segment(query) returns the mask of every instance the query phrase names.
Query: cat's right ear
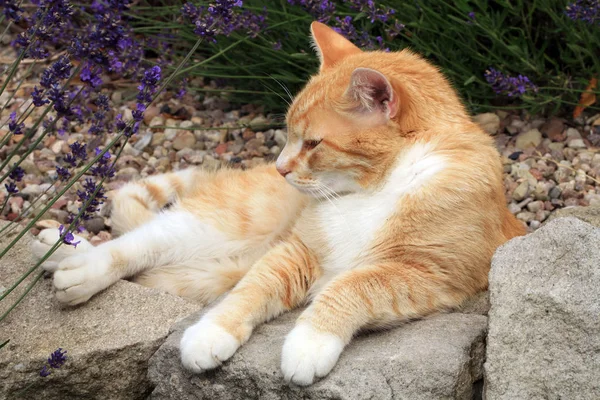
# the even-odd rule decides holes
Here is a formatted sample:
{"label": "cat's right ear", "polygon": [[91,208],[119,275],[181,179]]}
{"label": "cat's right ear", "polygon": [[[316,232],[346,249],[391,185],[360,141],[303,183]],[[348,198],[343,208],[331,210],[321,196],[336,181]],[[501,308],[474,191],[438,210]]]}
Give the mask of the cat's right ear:
{"label": "cat's right ear", "polygon": [[323,71],[333,66],[338,63],[346,57],[350,55],[360,53],[361,50],[341,35],[326,25],[316,21],[311,24],[311,31],[314,47],[319,57],[321,63],[320,67],[320,71]]}

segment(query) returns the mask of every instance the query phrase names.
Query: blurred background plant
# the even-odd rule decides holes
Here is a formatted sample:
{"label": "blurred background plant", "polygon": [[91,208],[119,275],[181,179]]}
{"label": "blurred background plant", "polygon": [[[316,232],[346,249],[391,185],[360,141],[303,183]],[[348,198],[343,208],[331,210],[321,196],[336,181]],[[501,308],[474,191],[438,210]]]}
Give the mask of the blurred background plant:
{"label": "blurred background plant", "polygon": [[[495,108],[522,109],[530,113],[580,113],[583,109],[598,110],[595,100],[598,93],[595,76],[600,70],[600,6],[598,1],[582,0],[572,3],[556,0],[524,1],[444,0],[386,1],[354,0],[344,2],[304,0],[222,0],[189,2],[166,0],[96,0],[80,3],[63,0],[0,0],[0,42],[12,45],[11,56],[0,61],[0,215],[11,222],[0,226],[1,258],[67,193],[76,194],[76,201],[60,229],[61,237],[48,254],[0,293],[5,307],[0,308],[0,323],[24,298],[44,274],[39,267],[60,245],[78,245],[74,236],[103,206],[106,196],[105,183],[115,177],[117,162],[130,141],[152,141],[148,111],[156,99],[185,98],[196,103],[216,94],[225,97],[230,104],[254,104],[274,113],[281,113],[319,64],[309,42],[309,23],[316,19],[330,25],[358,45],[370,50],[393,51],[409,48],[425,56],[439,66],[459,90],[472,113]],[[42,171],[32,165],[33,152],[51,151],[43,148],[51,137],[65,138],[56,161]],[[34,174],[44,174],[39,192],[25,192],[27,183]],[[206,129],[189,125],[188,129]]]}
{"label": "blurred background plant", "polygon": [[[214,79],[229,90],[230,98],[239,102],[258,101],[275,110],[284,110],[286,105],[281,100],[282,90],[278,83],[284,84],[293,95],[316,69],[317,61],[310,47],[308,28],[311,21],[317,19],[330,25],[361,47],[394,51],[409,48],[423,55],[439,66],[460,92],[473,113],[500,107],[524,108],[533,113],[554,113],[573,110],[594,75],[600,71],[600,2],[596,0],[581,0],[574,2],[559,0],[527,1],[446,0],[382,1],[361,0],[341,1],[292,0],[272,1],[244,0],[244,9],[256,15],[232,22],[248,27],[249,31],[233,29],[227,38],[201,46],[195,57],[212,60],[209,64],[187,67],[186,74]],[[140,2],[130,17],[135,32],[148,37],[158,37],[166,32],[176,33],[168,38],[174,61],[183,57],[195,39],[196,25],[189,24],[190,15],[181,16],[182,2],[156,0]]]}

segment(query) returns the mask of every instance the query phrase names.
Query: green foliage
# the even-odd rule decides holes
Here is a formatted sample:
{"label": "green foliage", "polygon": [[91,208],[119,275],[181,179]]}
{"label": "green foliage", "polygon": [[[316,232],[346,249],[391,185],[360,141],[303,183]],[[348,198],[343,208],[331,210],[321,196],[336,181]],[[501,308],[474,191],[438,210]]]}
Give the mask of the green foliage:
{"label": "green foliage", "polygon": [[[327,23],[333,26],[340,25],[335,19],[350,16],[358,32],[368,32],[372,39],[380,35],[384,40],[383,47],[393,51],[409,48],[425,56],[442,69],[474,112],[499,107],[521,107],[533,112],[554,112],[573,109],[592,76],[600,71],[600,61],[597,55],[600,44],[600,25],[571,20],[565,13],[567,3],[563,0],[503,0],[489,2],[485,0],[416,0],[412,1],[377,1],[377,6],[395,8],[394,20],[372,22],[364,12],[353,10],[348,2],[335,2],[336,10]],[[234,32],[230,37],[219,37],[217,43],[205,43],[196,54],[198,60],[210,58],[212,62],[184,69],[186,76],[200,76],[226,83],[232,100],[242,102],[259,102],[271,109],[282,110],[287,106],[281,97],[287,98],[279,82],[293,93],[297,92],[309,76],[316,71],[317,60],[310,48],[309,24],[315,18],[298,5],[290,5],[288,1],[245,0],[244,8],[260,13],[266,7],[268,27],[253,38]],[[183,20],[180,10],[183,2],[147,1],[134,8],[131,14],[137,33],[147,35],[175,34],[171,39],[176,57],[182,57],[196,40],[192,24]],[[537,93],[527,92],[518,100],[496,94],[485,80],[484,72],[490,67],[510,76],[526,75],[539,89]],[[389,33],[395,23],[395,19],[406,26],[397,37],[391,38]],[[208,3],[195,1],[196,6]],[[281,49],[276,51],[277,43],[281,43]]]}

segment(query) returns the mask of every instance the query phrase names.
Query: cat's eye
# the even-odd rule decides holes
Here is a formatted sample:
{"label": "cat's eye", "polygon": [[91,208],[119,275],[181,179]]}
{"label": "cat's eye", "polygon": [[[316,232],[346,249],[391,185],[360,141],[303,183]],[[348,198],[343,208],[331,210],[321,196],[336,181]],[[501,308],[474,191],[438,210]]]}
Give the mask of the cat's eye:
{"label": "cat's eye", "polygon": [[309,150],[313,149],[320,144],[322,140],[305,140],[303,143],[303,147]]}

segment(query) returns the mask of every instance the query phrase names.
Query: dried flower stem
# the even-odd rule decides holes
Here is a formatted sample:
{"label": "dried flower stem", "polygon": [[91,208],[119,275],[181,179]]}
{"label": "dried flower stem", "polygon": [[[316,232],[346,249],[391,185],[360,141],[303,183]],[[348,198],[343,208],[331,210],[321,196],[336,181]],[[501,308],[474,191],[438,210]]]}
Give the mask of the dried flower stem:
{"label": "dried flower stem", "polygon": [[[555,160],[545,157],[542,156],[541,153],[537,152],[538,156],[533,156],[535,155],[529,156],[532,158],[539,159],[539,160],[552,162],[560,168],[564,168],[576,173],[577,173],[578,170],[577,170],[572,167],[562,164],[561,164]],[[587,177],[588,178],[599,185],[600,185],[600,180],[594,178],[588,174],[584,172],[584,173]]]}

